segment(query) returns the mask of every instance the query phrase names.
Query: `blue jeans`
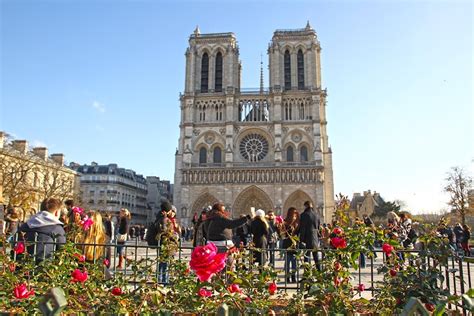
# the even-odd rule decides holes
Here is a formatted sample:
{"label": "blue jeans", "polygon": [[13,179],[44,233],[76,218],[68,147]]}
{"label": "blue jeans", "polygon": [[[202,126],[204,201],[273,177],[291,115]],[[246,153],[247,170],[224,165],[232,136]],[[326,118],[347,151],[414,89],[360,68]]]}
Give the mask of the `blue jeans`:
{"label": "blue jeans", "polygon": [[168,279],[168,263],[166,262],[159,262],[158,271],[158,282],[162,283],[167,284],[169,280]]}
{"label": "blue jeans", "polygon": [[[292,274],[296,272],[296,256],[294,252],[290,251],[288,251],[286,257],[286,262],[285,269],[288,277],[290,274],[290,270],[292,273]],[[290,268],[290,264],[291,266],[291,271]]]}

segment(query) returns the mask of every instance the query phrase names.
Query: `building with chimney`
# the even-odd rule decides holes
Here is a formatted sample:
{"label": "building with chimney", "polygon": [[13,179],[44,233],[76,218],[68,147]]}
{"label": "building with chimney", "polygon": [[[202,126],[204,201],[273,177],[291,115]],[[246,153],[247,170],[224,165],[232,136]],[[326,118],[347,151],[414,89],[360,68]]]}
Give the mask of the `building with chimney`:
{"label": "building with chimney", "polygon": [[64,154],[60,153],[48,155],[48,149],[44,147],[38,147],[30,148],[27,140],[12,140],[7,133],[0,131],[0,204],[19,208],[22,222],[35,212],[39,211],[41,202],[47,198],[57,198],[63,201],[75,198],[79,191],[79,178],[77,172],[65,166]]}
{"label": "building with chimney", "polygon": [[322,88],[321,65],[321,47],[316,32],[308,23],[304,29],[276,30],[268,47],[269,87],[264,87],[264,72],[261,64],[260,88],[247,89],[241,88],[241,65],[235,33],[220,33],[202,34],[198,27],[189,38],[189,45],[186,51],[186,70],[184,91],[180,98],[181,117],[180,134],[175,160],[174,201],[184,224],[190,221],[193,214],[218,201],[223,202],[234,217],[249,213],[251,207],[260,208],[266,211],[273,210],[278,214],[285,214],[289,206],[302,210],[304,201],[311,201],[326,222],[331,221],[334,209],[334,199],[332,153],[327,136],[326,90]]}

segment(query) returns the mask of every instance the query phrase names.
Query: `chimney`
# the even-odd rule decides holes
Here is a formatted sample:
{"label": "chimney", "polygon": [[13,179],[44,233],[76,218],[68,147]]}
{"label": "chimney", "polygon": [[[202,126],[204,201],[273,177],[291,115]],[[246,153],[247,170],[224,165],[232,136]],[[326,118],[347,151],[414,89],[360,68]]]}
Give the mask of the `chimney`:
{"label": "chimney", "polygon": [[52,154],[51,157],[52,160],[58,164],[62,166],[64,165],[64,154]]}
{"label": "chimney", "polygon": [[0,149],[3,149],[5,138],[5,133],[1,131],[0,132]]}
{"label": "chimney", "polygon": [[48,149],[45,147],[37,147],[33,148],[33,153],[40,158],[45,161],[48,159]]}
{"label": "chimney", "polygon": [[28,142],[25,140],[14,140],[12,143],[13,148],[23,154],[26,155],[28,151]]}

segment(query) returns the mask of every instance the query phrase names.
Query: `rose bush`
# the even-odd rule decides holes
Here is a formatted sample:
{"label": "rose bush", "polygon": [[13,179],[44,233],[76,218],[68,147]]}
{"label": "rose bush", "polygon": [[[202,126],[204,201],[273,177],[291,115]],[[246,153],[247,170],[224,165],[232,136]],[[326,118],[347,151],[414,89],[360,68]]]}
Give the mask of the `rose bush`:
{"label": "rose bush", "polygon": [[[442,313],[447,303],[455,300],[440,286],[450,253],[448,242],[428,232],[419,238],[426,247],[417,255],[406,254],[403,261],[400,257],[400,245],[395,241],[386,239],[381,230],[365,227],[349,227],[341,224],[333,233],[331,242],[332,248],[326,251],[320,262],[320,270],[316,265],[304,262],[303,250],[295,249],[297,259],[303,269],[299,285],[301,290],[291,296],[286,295],[278,282],[284,273],[268,266],[260,267],[253,265],[253,248],[235,248],[219,255],[215,245],[211,244],[193,250],[190,263],[157,249],[158,257],[127,261],[127,274],[119,272],[112,275],[107,268],[111,265],[110,260],[101,258],[93,262],[85,261],[81,250],[72,241],[66,244],[50,258],[38,264],[26,251],[30,243],[10,245],[4,239],[0,239],[0,311],[15,314],[39,314],[38,305],[50,287],[59,287],[64,290],[68,304],[63,314],[95,313],[100,314],[154,314],[183,313],[214,314],[223,303],[244,315],[271,314],[279,305],[281,314],[305,314],[313,315],[366,313],[390,315],[401,311],[408,297],[417,297],[435,313]],[[382,249],[387,258],[379,271],[384,280],[375,284],[375,296],[369,301],[360,297],[362,292],[373,289],[371,285],[358,284],[352,277],[354,269],[359,269],[359,258],[362,253],[371,258],[375,239],[383,241]],[[157,282],[156,271],[159,262],[168,262],[169,284],[165,286]],[[82,225],[78,221],[78,228],[82,230]]]}

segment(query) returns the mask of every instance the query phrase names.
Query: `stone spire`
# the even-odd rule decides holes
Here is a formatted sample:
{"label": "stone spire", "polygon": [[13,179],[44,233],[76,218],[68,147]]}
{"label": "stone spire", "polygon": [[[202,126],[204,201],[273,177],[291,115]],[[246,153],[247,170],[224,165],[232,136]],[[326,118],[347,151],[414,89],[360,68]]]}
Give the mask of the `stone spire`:
{"label": "stone spire", "polygon": [[261,63],[260,76],[260,93],[263,93],[264,89],[264,85],[263,68],[263,58],[261,53],[261,61],[260,65]]}
{"label": "stone spire", "polygon": [[307,20],[306,29],[309,30],[311,29],[311,26],[309,20]]}
{"label": "stone spire", "polygon": [[199,36],[201,33],[198,25],[197,25],[194,31],[195,36]]}

